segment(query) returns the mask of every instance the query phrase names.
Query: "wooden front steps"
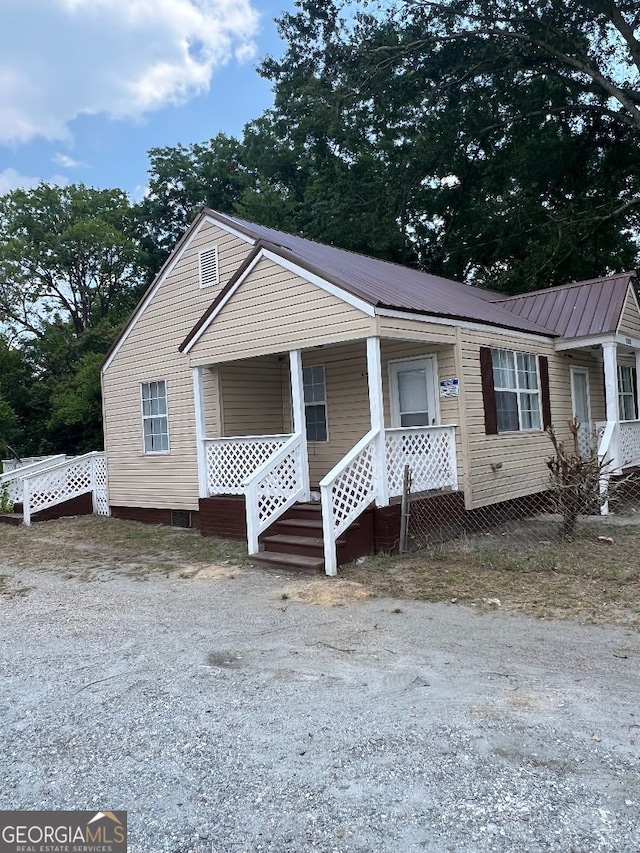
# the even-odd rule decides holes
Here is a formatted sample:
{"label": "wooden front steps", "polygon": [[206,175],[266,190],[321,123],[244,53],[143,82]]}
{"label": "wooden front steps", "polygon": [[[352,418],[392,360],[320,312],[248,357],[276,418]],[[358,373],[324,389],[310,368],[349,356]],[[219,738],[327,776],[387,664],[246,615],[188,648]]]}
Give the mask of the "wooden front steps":
{"label": "wooden front steps", "polygon": [[[322,572],[324,568],[324,548],[321,506],[319,502],[296,504],[268,529],[260,538],[261,552],[250,557],[254,563],[282,569],[304,572]],[[373,547],[372,537],[362,536],[362,517],[348,528],[337,541],[338,566],[348,562],[359,556],[372,553]]]}
{"label": "wooden front steps", "polygon": [[23,517],[22,513],[0,513],[0,523],[18,526],[23,523]]}

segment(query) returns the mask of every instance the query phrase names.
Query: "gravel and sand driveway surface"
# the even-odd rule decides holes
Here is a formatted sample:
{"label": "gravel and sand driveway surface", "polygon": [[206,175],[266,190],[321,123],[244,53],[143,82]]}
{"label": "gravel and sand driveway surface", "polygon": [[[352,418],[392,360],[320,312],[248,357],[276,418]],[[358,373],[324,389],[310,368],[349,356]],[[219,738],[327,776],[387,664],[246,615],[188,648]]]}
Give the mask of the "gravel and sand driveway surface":
{"label": "gravel and sand driveway surface", "polygon": [[[547,621],[450,605],[362,598],[344,581],[296,579],[259,570],[214,568],[183,577],[177,572],[130,576],[126,567],[95,572],[90,579],[18,564],[5,553],[0,571],[9,577],[8,588],[28,587],[23,595],[0,595],[1,809],[127,809],[131,852],[138,853],[344,852],[553,851],[640,851],[640,637],[636,630]],[[342,606],[331,606],[330,584],[341,592]]]}

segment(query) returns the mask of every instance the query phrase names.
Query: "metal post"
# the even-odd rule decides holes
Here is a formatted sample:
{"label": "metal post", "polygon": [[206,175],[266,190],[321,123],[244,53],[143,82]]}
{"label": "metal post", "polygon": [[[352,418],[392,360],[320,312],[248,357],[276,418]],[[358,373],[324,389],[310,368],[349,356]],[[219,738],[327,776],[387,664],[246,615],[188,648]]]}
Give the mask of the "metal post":
{"label": "metal post", "polygon": [[403,473],[403,485],[401,509],[401,516],[400,537],[399,550],[400,554],[404,554],[407,549],[408,526],[410,509],[409,496],[411,485],[410,469],[408,463],[405,463]]}

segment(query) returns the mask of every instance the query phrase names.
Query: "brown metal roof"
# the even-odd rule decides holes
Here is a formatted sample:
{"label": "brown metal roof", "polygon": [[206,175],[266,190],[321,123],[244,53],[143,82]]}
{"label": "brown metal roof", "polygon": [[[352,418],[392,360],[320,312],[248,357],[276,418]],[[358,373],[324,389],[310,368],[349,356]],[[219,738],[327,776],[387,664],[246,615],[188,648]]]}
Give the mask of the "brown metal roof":
{"label": "brown metal roof", "polygon": [[627,272],[616,275],[598,278],[496,300],[495,304],[504,307],[523,319],[529,320],[548,329],[559,336],[570,338],[615,332],[623,309],[629,285],[635,278],[635,273]]}
{"label": "brown metal roof", "polygon": [[209,215],[248,236],[275,252],[376,307],[431,314],[449,318],[469,320],[492,325],[552,336],[554,333],[527,317],[522,317],[498,303],[500,294],[436,276],[396,264],[341,249],[208,210]]}

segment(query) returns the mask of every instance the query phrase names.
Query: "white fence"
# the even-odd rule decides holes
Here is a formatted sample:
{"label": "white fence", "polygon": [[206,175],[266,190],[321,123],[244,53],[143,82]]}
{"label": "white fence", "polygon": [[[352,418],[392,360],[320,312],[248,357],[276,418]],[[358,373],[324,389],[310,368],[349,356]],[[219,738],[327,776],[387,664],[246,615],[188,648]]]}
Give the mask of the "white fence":
{"label": "white fence", "polygon": [[15,503],[22,503],[24,525],[30,525],[33,514],[87,493],[91,493],[94,514],[109,515],[106,462],[104,452],[92,452],[79,457],[68,459],[61,455],[58,462],[47,460],[19,468],[0,477],[0,486],[4,485],[11,500]]}
{"label": "white fence", "polygon": [[619,425],[618,453],[621,467],[631,467],[640,466],[640,421],[622,421]]}
{"label": "white fence", "polygon": [[410,467],[412,484],[411,488],[414,493],[446,488],[457,489],[457,468],[455,446],[455,427],[450,425],[441,426],[406,428],[394,428],[385,430],[387,472],[390,496],[402,495],[404,467],[407,463]]}
{"label": "white fence", "polygon": [[281,435],[247,436],[226,437],[213,439],[205,439],[207,483],[208,496],[219,494],[245,494],[245,484],[260,467],[292,438],[291,434]]}

